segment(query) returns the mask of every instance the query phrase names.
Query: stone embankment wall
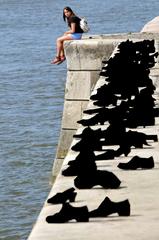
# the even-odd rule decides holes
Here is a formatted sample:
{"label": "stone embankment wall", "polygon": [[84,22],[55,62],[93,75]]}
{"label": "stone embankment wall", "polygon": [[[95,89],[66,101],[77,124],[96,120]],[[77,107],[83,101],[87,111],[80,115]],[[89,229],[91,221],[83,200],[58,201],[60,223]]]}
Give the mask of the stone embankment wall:
{"label": "stone embankment wall", "polygon": [[[87,105],[92,91],[99,77],[99,73],[102,67],[102,61],[108,59],[117,45],[121,42],[127,40],[140,41],[146,39],[155,39],[157,52],[159,48],[159,34],[155,33],[131,33],[129,34],[122,34],[102,35],[86,36],[81,40],[73,41],[69,41],[65,43],[65,50],[67,62],[67,75],[65,91],[64,102],[63,115],[62,119],[60,136],[57,149],[56,155],[53,166],[52,174],[54,179],[55,179],[61,168],[63,161],[66,156],[72,141],[73,134],[74,134],[80,125],[76,122],[82,118],[82,114]],[[155,69],[153,75],[155,81],[157,81],[158,76],[155,76]]]}

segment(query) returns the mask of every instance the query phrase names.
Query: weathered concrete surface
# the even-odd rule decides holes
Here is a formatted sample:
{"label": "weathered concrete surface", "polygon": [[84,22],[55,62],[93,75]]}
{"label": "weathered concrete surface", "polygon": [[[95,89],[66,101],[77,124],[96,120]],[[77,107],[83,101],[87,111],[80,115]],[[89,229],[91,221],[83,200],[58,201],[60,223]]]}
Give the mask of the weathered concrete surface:
{"label": "weathered concrete surface", "polygon": [[[89,211],[97,208],[107,195],[112,201],[121,201],[127,199],[129,199],[131,206],[131,216],[127,217],[120,217],[115,214],[104,218],[92,219],[87,223],[78,223],[73,221],[68,223],[60,224],[48,224],[45,220],[48,215],[52,215],[56,213],[61,209],[61,205],[51,205],[45,202],[43,207],[30,235],[28,240],[50,240],[54,239],[59,240],[88,240],[107,239],[116,240],[117,238],[123,240],[147,240],[151,239],[155,240],[159,240],[159,231],[158,227],[159,215],[159,176],[159,143],[149,141],[150,146],[146,146],[142,149],[132,149],[128,157],[121,156],[114,160],[96,161],[98,169],[112,171],[121,181],[121,185],[119,189],[110,190],[106,189],[102,189],[99,185],[93,189],[83,190],[76,189],[77,194],[76,201],[72,205],[77,207],[87,205]],[[48,197],[49,198],[56,194],[58,192],[62,192],[68,188],[74,186],[74,177],[66,177],[62,176],[61,171],[65,169],[69,160],[73,160],[79,154],[69,149],[69,150],[64,159],[62,166]],[[143,170],[125,171],[117,168],[118,162],[126,162],[136,155],[146,157],[153,156],[155,163],[155,169]],[[140,131],[149,134],[157,134],[159,138],[159,118],[156,118],[156,122],[155,126],[149,126],[145,128],[140,127],[132,130]],[[158,85],[158,81],[159,73],[158,64],[156,64],[155,68],[151,70],[156,87]],[[103,78],[100,77],[94,89],[96,89],[103,84]],[[159,91],[158,87],[154,96],[157,100],[156,104],[158,105],[159,99]],[[105,129],[109,125],[98,125],[93,127]],[[84,127],[79,126],[77,132],[80,133]],[[105,149],[115,148],[115,146],[105,146]],[[87,108],[92,107],[92,103],[88,102]],[[79,140],[73,139],[71,146]],[[96,151],[95,154],[102,153]]]}
{"label": "weathered concrete surface", "polygon": [[159,33],[159,16],[158,16],[154,18],[147,23],[145,25],[142,29],[141,32],[146,32],[155,33]]}
{"label": "weathered concrete surface", "polygon": [[[80,70],[89,70],[87,71],[94,70],[98,70],[98,72],[101,68],[101,62],[103,58],[104,58],[108,59],[113,51],[115,47],[118,43],[118,41],[113,40],[115,41],[104,39],[82,39],[84,40],[76,41],[72,41],[66,42],[65,47],[66,56],[68,56],[67,61],[67,67],[69,71],[73,70],[75,71]],[[95,50],[98,49],[98,51]]]}
{"label": "weathered concrete surface", "polygon": [[89,71],[85,71],[68,71],[67,76],[68,81],[66,82],[65,99],[68,100],[82,100],[80,99],[84,100],[88,101],[88,100],[90,97],[91,92],[95,85],[99,76],[100,71],[93,70]]}

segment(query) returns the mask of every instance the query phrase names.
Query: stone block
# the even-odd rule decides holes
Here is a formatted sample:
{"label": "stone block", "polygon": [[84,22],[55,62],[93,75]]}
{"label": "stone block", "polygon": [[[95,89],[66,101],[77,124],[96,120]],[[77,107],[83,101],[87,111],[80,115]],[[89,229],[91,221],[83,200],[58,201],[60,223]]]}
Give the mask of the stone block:
{"label": "stone block", "polygon": [[67,75],[67,79],[65,91],[65,99],[70,100],[80,100],[89,100],[91,92],[95,85],[99,77],[99,71],[68,71]]}
{"label": "stone block", "polygon": [[55,159],[53,164],[52,173],[52,177],[54,180],[55,181],[54,177],[55,178],[56,178],[60,171],[63,163],[64,159]]}
{"label": "stone block", "polygon": [[79,126],[77,122],[79,120],[82,118],[83,110],[86,109],[87,105],[88,105],[88,101],[81,101],[83,100],[75,101],[67,100],[66,102],[65,100],[64,107],[62,123],[62,128],[67,129],[77,129],[78,125]]}
{"label": "stone block", "polygon": [[101,70],[102,64],[102,59],[109,59],[109,58],[117,44],[117,40],[115,45],[112,41],[104,39],[82,39],[84,40],[76,41],[66,41],[65,44],[65,52],[67,60],[67,69],[70,70]]}
{"label": "stone block", "polygon": [[75,130],[67,129],[61,129],[60,136],[57,149],[56,156],[57,159],[65,158],[65,157],[67,153],[69,148],[70,148],[73,138],[74,133],[75,135],[76,129]]}

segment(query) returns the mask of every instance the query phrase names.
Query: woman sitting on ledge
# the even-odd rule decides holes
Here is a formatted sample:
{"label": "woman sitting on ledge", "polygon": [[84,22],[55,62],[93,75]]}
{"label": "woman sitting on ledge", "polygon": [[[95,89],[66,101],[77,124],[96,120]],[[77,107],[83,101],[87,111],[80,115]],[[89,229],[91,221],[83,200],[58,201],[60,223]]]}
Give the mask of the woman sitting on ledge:
{"label": "woman sitting on ledge", "polygon": [[80,27],[80,21],[81,19],[77,16],[75,14],[70,7],[65,7],[63,10],[63,18],[65,22],[67,20],[68,25],[70,29],[70,30],[65,32],[64,35],[56,39],[58,40],[56,41],[57,47],[57,51],[55,59],[54,59],[50,62],[53,64],[58,64],[62,63],[65,59],[64,50],[64,41],[69,40],[76,40],[81,39],[83,31]]}

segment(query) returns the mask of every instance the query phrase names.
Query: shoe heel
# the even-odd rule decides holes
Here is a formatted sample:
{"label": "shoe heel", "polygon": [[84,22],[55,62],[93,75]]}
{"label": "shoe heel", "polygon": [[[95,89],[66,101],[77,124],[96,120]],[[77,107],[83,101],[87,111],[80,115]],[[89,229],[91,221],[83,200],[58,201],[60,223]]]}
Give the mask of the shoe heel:
{"label": "shoe heel", "polygon": [[77,222],[88,222],[89,221],[89,217],[88,210],[87,206],[84,206],[79,209],[80,213],[77,214],[76,218],[75,218]]}
{"label": "shoe heel", "polygon": [[74,202],[75,200],[75,198],[77,194],[77,192],[72,192],[72,193],[69,199],[71,201],[69,202]]}
{"label": "shoe heel", "polygon": [[89,220],[89,218],[88,217],[85,217],[81,218],[77,218],[76,221],[79,222],[88,222]]}
{"label": "shoe heel", "polygon": [[153,157],[150,157],[147,162],[147,166],[146,167],[147,169],[154,168],[154,164],[155,166]]}
{"label": "shoe heel", "polygon": [[126,201],[123,201],[119,203],[118,204],[118,211],[117,211],[119,216],[130,216],[130,204],[128,200],[124,200]]}

